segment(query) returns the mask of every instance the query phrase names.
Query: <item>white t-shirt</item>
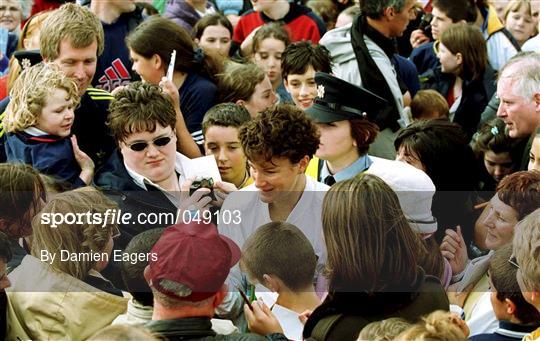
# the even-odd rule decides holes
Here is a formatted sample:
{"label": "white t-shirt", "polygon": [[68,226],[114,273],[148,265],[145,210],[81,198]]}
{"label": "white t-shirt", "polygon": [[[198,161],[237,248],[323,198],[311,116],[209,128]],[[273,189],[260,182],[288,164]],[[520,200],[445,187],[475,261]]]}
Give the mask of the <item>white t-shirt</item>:
{"label": "white t-shirt", "polygon": [[[226,223],[222,219],[218,224],[219,233],[232,239],[241,248],[247,239],[258,227],[271,222],[268,204],[260,201],[258,189],[253,184],[230,194],[226,199],[221,209],[222,215],[229,210],[235,218],[233,211],[237,210],[241,212],[239,222],[232,219]],[[329,186],[318,182],[306,175],[306,185],[299,201],[287,218],[286,222],[295,225],[303,232],[311,243],[318,258],[317,269],[322,269],[326,261],[326,249],[323,237],[321,216],[323,199]],[[235,319],[241,311],[243,303],[241,298],[235,289],[239,286],[245,289],[247,280],[240,270],[238,263],[231,269],[227,282],[229,289],[228,295],[216,311],[220,316]],[[234,321],[237,326],[240,321]]]}

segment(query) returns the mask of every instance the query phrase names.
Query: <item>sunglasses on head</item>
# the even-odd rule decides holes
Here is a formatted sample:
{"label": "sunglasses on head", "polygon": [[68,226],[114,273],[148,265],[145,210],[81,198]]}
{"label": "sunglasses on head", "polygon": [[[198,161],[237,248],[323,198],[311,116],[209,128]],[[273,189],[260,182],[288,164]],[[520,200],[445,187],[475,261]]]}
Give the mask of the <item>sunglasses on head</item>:
{"label": "sunglasses on head", "polygon": [[144,150],[148,147],[149,143],[151,143],[158,148],[163,147],[170,143],[173,137],[169,136],[164,136],[166,137],[159,137],[155,139],[150,142],[137,142],[127,145],[131,150],[139,152]]}
{"label": "sunglasses on head", "polygon": [[514,254],[512,252],[512,254],[509,259],[508,262],[515,267],[515,268],[520,269],[520,267]]}

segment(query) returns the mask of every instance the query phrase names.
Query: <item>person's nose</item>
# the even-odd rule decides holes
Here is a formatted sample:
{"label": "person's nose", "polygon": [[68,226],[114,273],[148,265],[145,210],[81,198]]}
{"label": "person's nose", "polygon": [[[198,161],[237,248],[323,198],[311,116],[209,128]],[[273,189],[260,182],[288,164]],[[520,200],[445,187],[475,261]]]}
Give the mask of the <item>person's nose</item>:
{"label": "person's nose", "polygon": [[498,108],[497,113],[497,117],[506,117],[506,111],[505,104],[501,101]]}
{"label": "person's nose", "polygon": [[80,80],[80,79],[84,79],[86,76],[86,75],[83,63],[77,63],[75,67],[74,74],[73,72],[74,77]]}
{"label": "person's nose", "polygon": [[302,84],[300,88],[299,96],[302,97],[308,97],[310,93],[309,88],[309,86]]}
{"label": "person's nose", "polygon": [[271,98],[272,104],[276,104],[278,100],[278,98],[275,92],[273,91],[272,90]]}
{"label": "person's nose", "polygon": [[218,156],[218,160],[221,161],[227,161],[228,159],[225,149],[226,148],[221,148],[219,151]]}
{"label": "person's nose", "polygon": [[65,115],[65,119],[68,120],[72,120],[74,117],[74,110],[73,108],[69,108],[68,110],[67,108],[67,111]]}
{"label": "person's nose", "polygon": [[155,146],[153,142],[149,142],[146,151],[146,155],[149,157],[156,157],[158,154],[159,156],[159,148],[156,146]]}
{"label": "person's nose", "polygon": [[491,207],[487,215],[484,220],[484,225],[489,228],[493,228],[494,216],[495,216],[493,207]]}

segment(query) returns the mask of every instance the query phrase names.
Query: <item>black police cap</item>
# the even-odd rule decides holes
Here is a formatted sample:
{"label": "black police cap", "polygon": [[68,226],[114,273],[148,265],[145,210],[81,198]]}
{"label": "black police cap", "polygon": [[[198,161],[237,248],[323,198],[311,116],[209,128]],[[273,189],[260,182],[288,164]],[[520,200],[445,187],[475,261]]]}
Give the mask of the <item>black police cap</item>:
{"label": "black police cap", "polygon": [[385,99],[362,87],[357,86],[327,73],[316,72],[315,77],[315,81],[317,85],[317,95],[312,106],[306,110],[306,114],[318,123],[327,123],[352,119],[365,118],[375,122],[375,118],[383,108],[387,107],[389,103]]}

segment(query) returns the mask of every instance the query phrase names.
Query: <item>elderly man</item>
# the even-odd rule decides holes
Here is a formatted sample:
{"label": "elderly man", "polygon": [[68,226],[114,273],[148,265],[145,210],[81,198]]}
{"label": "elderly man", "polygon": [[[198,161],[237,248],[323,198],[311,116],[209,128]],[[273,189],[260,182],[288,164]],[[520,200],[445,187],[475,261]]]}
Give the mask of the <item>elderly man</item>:
{"label": "elderly man", "polygon": [[540,81],[538,77],[540,73],[540,54],[528,52],[520,54],[512,59],[501,69],[497,85],[497,96],[500,100],[497,116],[504,120],[507,129],[508,135],[514,138],[529,138],[529,142],[524,150],[520,169],[526,170],[533,137],[535,129],[540,125]]}
{"label": "elderly man", "polygon": [[361,2],[361,14],[355,19],[353,23],[328,32],[322,39],[320,43],[328,48],[334,59],[334,75],[356,85],[361,86],[373,92],[388,101],[387,107],[377,115],[376,122],[382,132],[370,148],[370,154],[392,159],[396,156],[392,143],[395,131],[406,122],[406,118],[402,115],[405,89],[394,68],[393,56],[396,52],[394,38],[402,36],[410,20],[416,17],[415,6],[416,0],[366,0]]}

